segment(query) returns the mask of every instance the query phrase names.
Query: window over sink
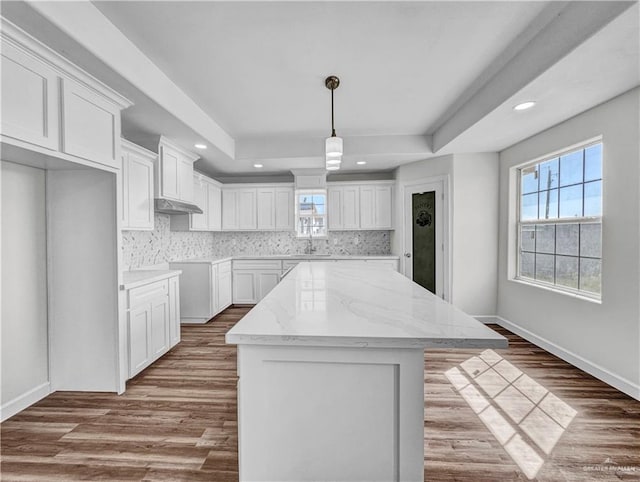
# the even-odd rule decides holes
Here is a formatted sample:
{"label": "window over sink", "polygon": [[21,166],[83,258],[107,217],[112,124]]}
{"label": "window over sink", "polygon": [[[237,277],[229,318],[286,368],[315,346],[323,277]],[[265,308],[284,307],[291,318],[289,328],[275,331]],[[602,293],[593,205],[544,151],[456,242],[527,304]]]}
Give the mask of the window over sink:
{"label": "window over sink", "polygon": [[298,237],[303,238],[319,238],[327,236],[327,211],[326,207],[327,195],[326,189],[306,189],[302,190],[296,190],[295,197],[296,232]]}

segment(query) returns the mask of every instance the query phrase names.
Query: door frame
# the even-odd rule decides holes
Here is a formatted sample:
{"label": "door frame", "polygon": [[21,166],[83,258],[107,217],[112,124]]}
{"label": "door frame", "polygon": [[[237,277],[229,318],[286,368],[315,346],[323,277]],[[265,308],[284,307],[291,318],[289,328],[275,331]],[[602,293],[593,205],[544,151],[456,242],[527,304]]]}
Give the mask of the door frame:
{"label": "door frame", "polygon": [[452,295],[452,281],[451,277],[452,269],[452,263],[451,256],[452,248],[451,244],[452,240],[451,230],[452,226],[452,211],[450,208],[450,175],[441,175],[437,176],[427,177],[400,183],[400,198],[402,205],[402,209],[400,267],[402,274],[407,275],[406,270],[406,265],[407,259],[404,255],[407,251],[407,245],[409,241],[407,238],[407,216],[410,215],[412,207],[405,202],[406,193],[411,190],[418,189],[424,185],[426,190],[426,186],[438,185],[442,194],[440,201],[442,204],[442,219],[441,236],[443,248],[442,257],[442,298],[451,303]]}

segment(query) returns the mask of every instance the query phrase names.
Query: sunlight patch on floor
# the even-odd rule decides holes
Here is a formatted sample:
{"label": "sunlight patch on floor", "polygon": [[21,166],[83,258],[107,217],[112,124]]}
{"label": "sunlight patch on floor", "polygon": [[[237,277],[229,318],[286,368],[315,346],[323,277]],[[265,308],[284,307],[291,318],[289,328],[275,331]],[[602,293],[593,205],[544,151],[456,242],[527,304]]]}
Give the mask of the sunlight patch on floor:
{"label": "sunlight patch on floor", "polygon": [[534,478],[577,413],[574,409],[494,351],[489,349],[462,362],[459,367],[454,367],[445,372],[446,377],[506,451],[530,480]]}

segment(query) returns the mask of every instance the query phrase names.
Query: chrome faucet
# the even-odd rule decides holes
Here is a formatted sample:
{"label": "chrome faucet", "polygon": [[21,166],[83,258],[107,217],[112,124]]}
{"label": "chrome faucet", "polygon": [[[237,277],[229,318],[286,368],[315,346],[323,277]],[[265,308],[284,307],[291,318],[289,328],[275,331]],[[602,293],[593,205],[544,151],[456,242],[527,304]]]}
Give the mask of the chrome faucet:
{"label": "chrome faucet", "polygon": [[305,250],[305,254],[309,254],[309,255],[313,254],[316,250],[316,249],[313,245],[313,241],[312,237],[311,228],[310,227],[309,236],[309,237],[307,241],[307,245]]}

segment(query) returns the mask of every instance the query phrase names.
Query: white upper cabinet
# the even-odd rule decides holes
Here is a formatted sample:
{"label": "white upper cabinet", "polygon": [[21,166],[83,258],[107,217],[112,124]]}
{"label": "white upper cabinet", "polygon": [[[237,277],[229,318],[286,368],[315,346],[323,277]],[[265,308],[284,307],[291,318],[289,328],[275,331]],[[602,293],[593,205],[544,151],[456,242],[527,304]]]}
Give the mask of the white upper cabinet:
{"label": "white upper cabinet", "polygon": [[343,189],[339,187],[332,186],[328,187],[327,202],[328,226],[328,230],[339,230],[343,228],[342,205],[343,207]]}
{"label": "white upper cabinet", "polygon": [[283,231],[294,229],[294,191],[291,185],[264,185],[237,184],[222,186],[222,230],[237,231],[253,230],[272,231],[276,230]]}
{"label": "white upper cabinet", "polygon": [[275,230],[280,231],[294,231],[294,192],[293,188],[288,188],[275,188]]}
{"label": "white upper cabinet", "polygon": [[179,160],[178,169],[179,195],[179,199],[186,202],[194,202],[193,164],[195,159],[192,160],[181,156]]}
{"label": "white upper cabinet", "polygon": [[361,211],[361,206],[359,194],[359,190],[362,187],[354,186],[344,186],[343,191],[342,215],[343,223],[342,228],[346,230],[359,228],[359,219]]}
{"label": "white upper cabinet", "polygon": [[192,176],[193,203],[202,209],[203,214],[171,215],[170,222],[170,229],[173,231],[221,231],[221,226],[222,208],[221,191],[220,184],[216,181],[202,174],[195,172]]}
{"label": "white upper cabinet", "polygon": [[374,226],[378,229],[394,229],[393,222],[392,207],[393,209],[393,194],[394,190],[392,185],[375,185],[375,192],[374,201],[375,205],[374,212],[375,213],[374,220]]}
{"label": "white upper cabinet", "polygon": [[231,231],[246,230],[257,230],[257,205],[256,207],[257,192],[255,188],[250,189],[244,188],[230,188],[223,187],[222,194],[222,229]]}
{"label": "white upper cabinet", "polygon": [[2,113],[0,125],[2,140],[27,151],[37,151],[51,156],[94,167],[106,166],[113,171],[121,168],[120,145],[120,111],[132,103],[74,65],[2,17],[0,32],[2,37],[1,48],[2,61],[1,78],[1,97]]}
{"label": "white upper cabinet", "polygon": [[[208,203],[208,183],[200,176],[197,174],[193,174],[193,202],[204,211],[201,215],[196,213],[189,215],[191,218],[191,230],[205,231],[209,229],[208,220],[208,215],[207,211]],[[179,217],[187,217],[182,215]]]}
{"label": "white upper cabinet", "polygon": [[363,229],[375,229],[375,219],[376,215],[375,210],[375,186],[360,186],[360,227]]}
{"label": "white upper cabinet", "polygon": [[328,183],[328,224],[330,230],[389,230],[394,229],[392,216],[393,194],[393,181],[372,181],[359,183]]}
{"label": "white upper cabinet", "polygon": [[51,68],[23,51],[11,43],[2,41],[1,97],[2,113],[0,120],[0,129],[3,135],[17,139],[49,149],[57,150],[59,146],[58,97],[58,74]]}
{"label": "white upper cabinet", "polygon": [[155,178],[156,192],[158,197],[168,199],[192,203],[194,201],[193,164],[199,157],[185,150],[161,136],[158,150],[159,154],[155,174]]}
{"label": "white upper cabinet", "polygon": [[275,189],[271,188],[259,188],[257,191],[257,230],[275,230]]}
{"label": "white upper cabinet", "polygon": [[238,190],[222,188],[222,230],[229,230],[231,231],[238,230],[238,211],[237,206]]}
{"label": "white upper cabinet", "polygon": [[62,83],[62,151],[67,154],[98,162],[111,167],[119,167],[120,119],[120,109],[100,95],[73,81],[64,79]]}
{"label": "white upper cabinet", "polygon": [[123,223],[122,228],[128,230],[154,230],[154,203],[153,168],[156,154],[123,139],[122,146],[123,216]]}
{"label": "white upper cabinet", "polygon": [[238,191],[236,208],[238,212],[238,228],[241,230],[253,230],[257,229],[257,222],[256,189],[242,189]]}
{"label": "white upper cabinet", "polygon": [[207,204],[206,211],[208,219],[208,227],[210,231],[220,231],[222,228],[222,192],[220,186],[216,183],[210,182],[207,187],[208,191]]}

